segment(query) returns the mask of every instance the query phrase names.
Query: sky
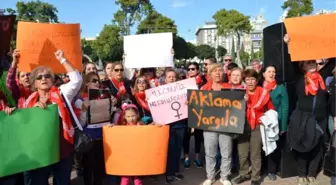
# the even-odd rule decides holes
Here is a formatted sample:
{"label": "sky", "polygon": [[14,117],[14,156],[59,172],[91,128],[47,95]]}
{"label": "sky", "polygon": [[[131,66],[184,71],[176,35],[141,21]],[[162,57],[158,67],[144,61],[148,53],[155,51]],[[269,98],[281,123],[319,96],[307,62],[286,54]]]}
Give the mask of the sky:
{"label": "sky", "polygon": [[[281,8],[281,6],[285,0],[151,0],[152,3],[157,11],[166,16],[174,20],[178,28],[178,34],[188,41],[194,40],[197,27],[201,27],[206,22],[213,21],[212,17],[219,9],[235,9],[242,13],[251,17],[254,17],[262,13],[269,25],[279,22],[279,18],[284,12]],[[94,37],[98,35],[105,24],[111,24],[114,12],[118,9],[114,0],[41,0],[54,5],[58,10],[58,15],[59,21],[67,23],[81,23],[82,37]],[[336,10],[336,0],[313,0],[314,10],[324,9],[329,10]],[[7,8],[11,8],[15,9],[16,0],[0,0],[0,9]],[[131,30],[135,31],[136,27]]]}

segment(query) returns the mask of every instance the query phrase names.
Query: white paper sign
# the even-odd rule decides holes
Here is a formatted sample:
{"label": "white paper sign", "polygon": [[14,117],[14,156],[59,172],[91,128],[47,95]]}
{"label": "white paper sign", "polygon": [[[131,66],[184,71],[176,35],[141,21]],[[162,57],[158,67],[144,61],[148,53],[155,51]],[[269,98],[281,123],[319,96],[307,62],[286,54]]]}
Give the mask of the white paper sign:
{"label": "white paper sign", "polygon": [[174,67],[173,59],[174,57],[172,53],[173,42],[173,38],[172,33],[156,33],[154,34],[146,34],[136,35],[124,36],[124,42],[125,64],[125,68],[140,68],[161,67]]}
{"label": "white paper sign", "polygon": [[195,78],[190,78],[188,79],[179,81],[174,83],[168,84],[154,88],[149,89],[145,91],[148,103],[154,122],[162,124],[167,124],[175,122],[184,119],[188,117],[188,107],[185,103],[187,100],[187,89],[198,89]]}

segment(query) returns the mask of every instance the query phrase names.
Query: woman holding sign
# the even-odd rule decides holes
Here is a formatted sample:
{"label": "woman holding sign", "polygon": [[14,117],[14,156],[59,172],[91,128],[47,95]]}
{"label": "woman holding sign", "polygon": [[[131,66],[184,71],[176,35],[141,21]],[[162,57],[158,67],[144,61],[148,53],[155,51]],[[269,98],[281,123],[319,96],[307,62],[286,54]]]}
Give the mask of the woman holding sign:
{"label": "woman holding sign", "polygon": [[[207,180],[204,181],[203,185],[210,185],[215,182],[216,166],[216,157],[218,146],[219,145],[221,157],[222,157],[220,170],[221,170],[220,178],[220,182],[224,185],[232,185],[228,178],[230,174],[231,168],[231,163],[232,157],[231,159],[232,147],[232,138],[228,135],[215,132],[204,131],[203,134],[204,138],[204,142],[206,165]],[[202,86],[201,90],[215,91],[221,91],[224,86],[223,80],[224,70],[221,64],[216,63],[214,64],[208,65],[208,72],[209,78],[206,84]]]}
{"label": "woman holding sign", "polygon": [[59,111],[61,132],[60,133],[60,160],[58,163],[37,169],[25,172],[25,185],[43,185],[48,184],[48,179],[51,172],[54,177],[54,185],[68,185],[71,178],[72,158],[74,139],[74,129],[71,120],[71,114],[66,107],[65,102],[71,102],[78,92],[82,83],[82,78],[80,74],[64,57],[63,51],[58,50],[55,54],[57,60],[63,65],[69,76],[70,82],[60,87],[59,89],[53,86],[54,78],[54,74],[51,69],[43,66],[35,68],[31,73],[30,80],[34,93],[29,96],[25,103],[25,108],[39,107],[43,109],[47,108],[47,104],[57,104]]}
{"label": "woman holding sign", "polygon": [[[280,136],[281,136],[287,131],[288,119],[288,112],[289,108],[288,101],[288,96],[287,91],[284,85],[280,84],[278,84],[275,78],[276,77],[276,73],[277,71],[275,66],[271,65],[267,66],[263,69],[263,79],[264,77],[263,87],[270,93],[272,102],[274,106],[276,111],[278,112],[278,116],[280,131]],[[281,143],[277,142],[277,149],[272,153],[268,156],[268,175],[269,179],[275,181],[276,179],[276,173],[277,167],[280,161],[281,155],[280,144]]]}
{"label": "woman holding sign", "polygon": [[259,77],[259,74],[255,71],[251,69],[244,71],[244,80],[246,84],[246,92],[245,99],[247,102],[247,106],[246,115],[247,123],[245,124],[244,133],[242,136],[238,137],[238,151],[240,168],[239,171],[239,177],[235,181],[236,184],[240,184],[250,179],[249,172],[249,164],[248,160],[250,160],[252,167],[252,180],[251,185],[260,185],[261,169],[262,162],[261,149],[262,138],[261,137],[260,126],[261,122],[259,119],[267,110],[274,109],[270,96],[269,92],[261,87],[257,86]]}

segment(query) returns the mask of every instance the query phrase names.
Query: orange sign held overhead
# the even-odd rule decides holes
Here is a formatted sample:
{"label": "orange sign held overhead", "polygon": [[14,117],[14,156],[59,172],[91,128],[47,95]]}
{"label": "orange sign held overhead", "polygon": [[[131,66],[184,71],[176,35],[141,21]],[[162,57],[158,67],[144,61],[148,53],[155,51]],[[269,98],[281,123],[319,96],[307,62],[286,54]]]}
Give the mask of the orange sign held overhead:
{"label": "orange sign held overhead", "polygon": [[131,176],[157,175],[166,173],[166,168],[169,134],[169,126],[157,127],[159,126],[117,126],[111,127],[105,126],[103,129],[103,138],[106,173],[110,175]]}
{"label": "orange sign held overhead", "polygon": [[80,24],[59,24],[39,23],[23,22],[19,22],[17,32],[17,47],[20,51],[20,61],[18,66],[20,71],[31,72],[36,66],[45,66],[49,67],[56,73],[64,73],[66,72],[63,66],[56,59],[54,53],[59,49],[63,50],[65,57],[77,70],[82,71],[82,54],[80,36]]}
{"label": "orange sign held overhead", "polygon": [[309,16],[285,19],[285,24],[288,35],[290,39],[288,46],[291,57],[291,61],[299,61],[319,59],[326,58],[331,58],[336,57],[336,19],[336,14],[334,13],[321,15]]}

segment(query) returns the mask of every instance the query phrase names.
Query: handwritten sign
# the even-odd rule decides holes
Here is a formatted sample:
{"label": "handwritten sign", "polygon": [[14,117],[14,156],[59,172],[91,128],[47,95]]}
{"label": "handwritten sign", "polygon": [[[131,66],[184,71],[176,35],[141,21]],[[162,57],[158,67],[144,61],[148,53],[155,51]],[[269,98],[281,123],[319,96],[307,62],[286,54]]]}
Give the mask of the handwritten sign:
{"label": "handwritten sign", "polygon": [[0,112],[0,177],[7,176],[13,174],[43,167],[56,163],[60,160],[60,149],[59,145],[60,127],[58,109],[56,105],[51,105],[44,110],[37,108],[19,109],[14,111],[12,115],[8,116],[3,112]]}
{"label": "handwritten sign", "polygon": [[287,32],[290,38],[290,41],[288,46],[292,61],[315,60],[313,59],[331,58],[336,57],[336,16],[335,12],[330,14],[318,15],[293,18],[285,19],[285,24]]}
{"label": "handwritten sign", "polygon": [[229,133],[235,133],[242,134],[244,130],[245,118],[245,99],[244,101],[245,90],[238,90],[232,91],[230,90],[216,91],[192,90],[188,90],[188,100],[189,104],[188,109],[188,121],[189,127],[194,128],[210,131],[222,132]]}
{"label": "handwritten sign", "polygon": [[0,56],[5,56],[9,50],[10,48],[10,42],[12,33],[13,25],[14,25],[16,16],[14,15],[1,15],[0,18]]}
{"label": "handwritten sign", "polygon": [[127,68],[140,68],[161,67],[173,67],[174,65],[173,60],[174,56],[172,53],[173,42],[173,38],[172,33],[156,33],[152,34],[146,34],[125,36],[124,39],[125,66]]}
{"label": "handwritten sign", "polygon": [[103,138],[105,162],[106,173],[110,175],[132,176],[155,175],[164,174],[166,170],[167,154],[168,150],[169,130],[168,126],[159,127],[155,126],[119,126],[109,127],[105,126],[103,129]]}
{"label": "handwritten sign", "polygon": [[40,23],[22,22],[18,22],[17,39],[17,47],[20,51],[20,60],[18,68],[22,71],[29,72],[33,70],[36,66],[45,66],[49,67],[56,73],[64,73],[66,72],[63,66],[56,59],[54,53],[59,49],[63,50],[66,58],[78,71],[82,71],[82,54],[80,38],[80,24],[56,24]]}
{"label": "handwritten sign", "polygon": [[155,122],[163,124],[167,124],[171,123],[187,118],[188,114],[188,107],[185,103],[187,100],[187,89],[197,89],[196,82],[194,78],[184,80],[180,81],[170,84],[168,84],[154,88],[149,89],[145,91],[149,106],[152,114],[153,120]]}

